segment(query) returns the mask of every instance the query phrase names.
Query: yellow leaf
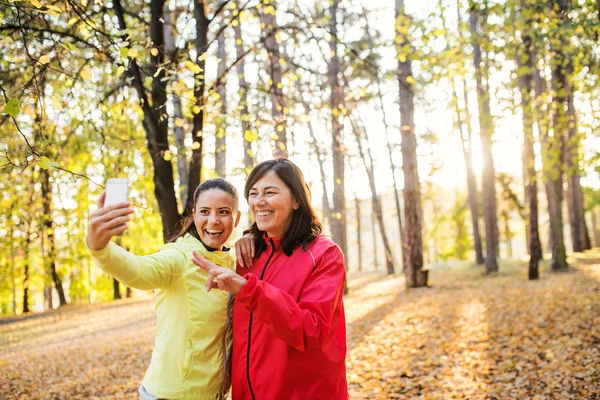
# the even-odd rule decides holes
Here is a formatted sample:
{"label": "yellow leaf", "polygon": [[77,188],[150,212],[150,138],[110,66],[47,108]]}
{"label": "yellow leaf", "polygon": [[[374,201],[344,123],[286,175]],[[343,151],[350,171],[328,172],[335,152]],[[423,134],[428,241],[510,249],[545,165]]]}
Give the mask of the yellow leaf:
{"label": "yellow leaf", "polygon": [[198,141],[194,141],[192,147],[193,150],[196,150],[200,148],[200,143]]}
{"label": "yellow leaf", "polygon": [[48,64],[50,61],[50,59],[48,55],[44,55],[40,57],[38,61],[39,61],[40,64]]}
{"label": "yellow leaf", "polygon": [[195,74],[198,74],[204,70],[201,67],[194,63],[188,60],[185,61],[185,66],[191,71]]}
{"label": "yellow leaf", "polygon": [[152,55],[153,56],[157,56],[158,54],[158,49],[154,48],[153,47],[150,51]]}
{"label": "yellow leaf", "polygon": [[81,72],[81,76],[84,81],[91,81],[92,77],[92,73],[90,68],[89,66],[85,66],[82,70]]}
{"label": "yellow leaf", "polygon": [[203,61],[207,59],[209,55],[208,52],[205,52],[196,59],[199,61]]}
{"label": "yellow leaf", "polygon": [[128,57],[135,59],[138,55],[138,50],[134,48],[130,48],[127,53]]}
{"label": "yellow leaf", "polygon": [[175,118],[175,125],[178,127],[182,127],[184,126],[184,122],[185,122],[183,118]]}
{"label": "yellow leaf", "polygon": [[59,13],[63,11],[62,9],[54,5],[50,4],[46,4],[45,7],[48,9],[56,12]]}
{"label": "yellow leaf", "polygon": [[163,154],[163,159],[166,161],[170,161],[172,158],[172,154],[170,150],[166,150]]}
{"label": "yellow leaf", "polygon": [[251,130],[246,130],[244,133],[244,138],[247,142],[251,143],[258,139],[258,132]]}
{"label": "yellow leaf", "polygon": [[63,110],[62,104],[58,97],[53,97],[52,99],[52,103],[55,110],[60,112],[61,111]]}

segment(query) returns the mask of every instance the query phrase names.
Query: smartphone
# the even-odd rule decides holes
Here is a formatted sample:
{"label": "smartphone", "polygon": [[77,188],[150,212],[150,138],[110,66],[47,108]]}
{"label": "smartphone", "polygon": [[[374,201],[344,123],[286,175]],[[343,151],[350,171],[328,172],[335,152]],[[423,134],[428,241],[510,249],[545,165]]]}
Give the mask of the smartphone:
{"label": "smartphone", "polygon": [[105,187],[106,194],[104,206],[107,206],[127,201],[129,192],[129,180],[125,178],[111,178],[107,180],[106,189]]}

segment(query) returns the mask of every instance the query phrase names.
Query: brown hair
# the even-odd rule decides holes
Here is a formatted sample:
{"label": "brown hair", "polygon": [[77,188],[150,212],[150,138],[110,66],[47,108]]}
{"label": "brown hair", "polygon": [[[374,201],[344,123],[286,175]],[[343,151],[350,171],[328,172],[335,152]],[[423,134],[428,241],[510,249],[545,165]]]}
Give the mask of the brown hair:
{"label": "brown hair", "polygon": [[[234,211],[237,211],[239,207],[239,198],[237,189],[231,183],[224,179],[220,178],[214,178],[205,181],[198,186],[194,193],[193,198],[194,209],[195,209],[198,198],[202,192],[212,189],[219,189],[231,195],[234,201]],[[179,232],[169,239],[168,243],[174,242],[181,237],[188,233],[195,237],[196,239],[200,240],[200,237],[195,225],[193,211],[189,216],[181,220]]]}
{"label": "brown hair", "polygon": [[[302,171],[292,162],[284,158],[280,158],[261,162],[252,170],[246,181],[244,195],[248,201],[250,189],[269,171],[273,171],[284,183],[290,190],[293,197],[299,205],[298,209],[294,210],[288,229],[284,233],[281,242],[281,246],[285,254],[289,256],[297,245],[304,247],[318,236],[322,231],[322,226],[316,213],[311,204],[311,191],[304,179]],[[262,253],[267,247],[263,237],[263,232],[258,229],[256,221],[243,233],[251,233],[254,237],[256,257]]]}

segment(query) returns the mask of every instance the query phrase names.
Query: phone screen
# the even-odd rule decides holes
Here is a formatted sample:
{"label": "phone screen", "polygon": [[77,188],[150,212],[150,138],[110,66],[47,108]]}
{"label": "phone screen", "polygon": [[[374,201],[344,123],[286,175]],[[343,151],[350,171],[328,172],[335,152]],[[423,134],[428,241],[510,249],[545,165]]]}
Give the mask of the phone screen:
{"label": "phone screen", "polygon": [[127,179],[108,179],[106,187],[106,195],[104,205],[106,206],[123,202],[127,201],[128,197],[129,183]]}

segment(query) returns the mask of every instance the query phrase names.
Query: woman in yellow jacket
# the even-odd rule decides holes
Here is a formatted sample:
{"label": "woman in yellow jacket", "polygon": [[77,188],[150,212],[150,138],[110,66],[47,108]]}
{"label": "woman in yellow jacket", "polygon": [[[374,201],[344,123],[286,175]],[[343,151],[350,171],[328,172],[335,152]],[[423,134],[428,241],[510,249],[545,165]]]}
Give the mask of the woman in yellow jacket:
{"label": "woman in yellow jacket", "polygon": [[98,210],[90,215],[86,244],[102,269],[128,286],[144,290],[154,290],[157,320],[155,345],[150,365],[139,389],[141,400],[166,399],[223,399],[230,387],[229,366],[231,343],[231,299],[226,292],[217,291],[205,292],[207,273],[191,263],[193,249],[219,266],[234,269],[234,257],[224,244],[239,222],[238,195],[235,187],[225,180],[218,178],[205,181],[195,190],[193,218],[187,221],[178,235],[158,252],[145,256],[136,256],[110,241],[112,237],[123,233],[127,228],[132,211],[129,201],[104,207],[105,193],[98,199]]}

